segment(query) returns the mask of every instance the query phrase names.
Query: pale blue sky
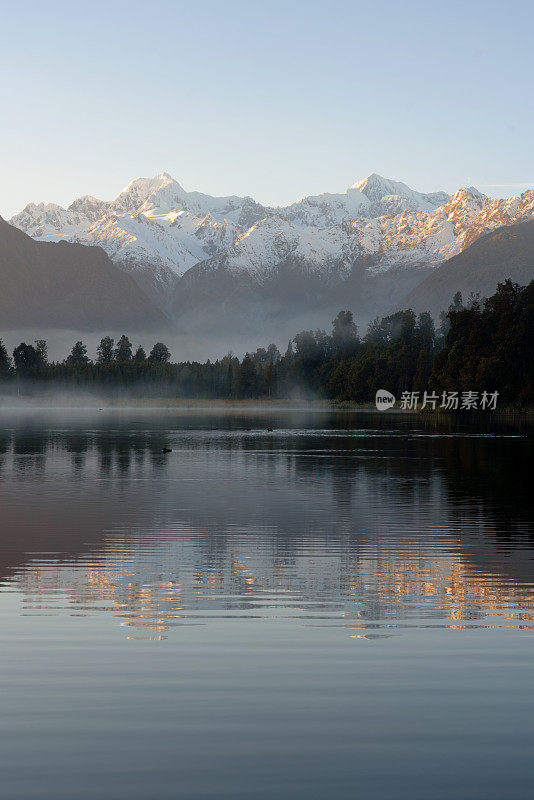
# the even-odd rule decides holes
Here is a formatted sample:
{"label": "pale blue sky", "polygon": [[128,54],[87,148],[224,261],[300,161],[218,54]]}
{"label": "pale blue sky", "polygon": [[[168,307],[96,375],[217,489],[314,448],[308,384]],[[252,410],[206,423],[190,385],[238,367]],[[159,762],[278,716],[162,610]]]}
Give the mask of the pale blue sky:
{"label": "pale blue sky", "polygon": [[385,2],[242,0],[187,2],[50,2],[1,3],[0,58],[2,65],[0,147],[2,166],[0,214],[8,218],[31,200],[53,201],[65,205],[84,192],[109,200],[134,177],[168,171],[187,188],[215,194],[249,194],[266,204],[284,204],[310,193],[340,191],[372,171],[403,181],[420,190],[454,189],[473,183],[488,194],[514,195],[534,182],[534,126],[532,37],[534,13],[531,1]]}

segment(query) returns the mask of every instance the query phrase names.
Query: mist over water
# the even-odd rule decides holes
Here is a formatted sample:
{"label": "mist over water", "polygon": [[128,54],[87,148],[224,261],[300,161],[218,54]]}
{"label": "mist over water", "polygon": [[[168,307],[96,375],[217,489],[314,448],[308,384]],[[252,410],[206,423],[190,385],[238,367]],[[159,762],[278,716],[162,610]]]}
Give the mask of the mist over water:
{"label": "mist over water", "polygon": [[534,776],[531,683],[534,624],[534,594],[531,429],[513,423],[319,411],[258,410],[202,410],[2,412],[0,431],[0,620],[4,698],[0,737],[3,787],[12,800],[97,798],[273,798],[390,798],[393,781],[399,798],[530,798]]}

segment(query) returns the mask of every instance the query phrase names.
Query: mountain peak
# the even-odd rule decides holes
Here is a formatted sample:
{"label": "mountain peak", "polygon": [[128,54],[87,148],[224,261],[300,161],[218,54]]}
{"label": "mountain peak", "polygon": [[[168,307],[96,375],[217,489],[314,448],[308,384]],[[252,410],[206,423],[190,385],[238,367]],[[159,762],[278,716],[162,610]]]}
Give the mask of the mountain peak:
{"label": "mountain peak", "polygon": [[162,172],[152,178],[147,178],[139,177],[131,181],[115,199],[110,206],[112,210],[122,213],[132,213],[142,209],[147,200],[162,191],[164,191],[171,187],[173,192],[183,194],[184,190],[168,173]]}
{"label": "mountain peak", "polygon": [[41,213],[48,210],[63,210],[62,207],[57,204],[53,203],[47,203],[41,202],[37,203],[31,202],[24,207],[23,212],[30,213]]}
{"label": "mountain peak", "polygon": [[447,202],[449,195],[444,192],[423,193],[412,189],[405,183],[386,178],[374,172],[347,189],[346,194],[358,192],[364,195],[370,202],[376,215],[384,214],[399,213],[403,210],[420,211],[429,211]]}
{"label": "mountain peak", "polygon": [[355,189],[366,195],[371,202],[376,202],[386,196],[393,195],[398,195],[404,197],[414,192],[404,183],[385,178],[373,172],[365,178],[352,186],[348,189]]}
{"label": "mountain peak", "polygon": [[469,199],[478,200],[488,200],[487,196],[480,192],[479,190],[472,186],[468,187],[463,187],[457,190],[451,197],[449,202],[453,204],[459,202],[464,202]]}
{"label": "mountain peak", "polygon": [[352,186],[359,187],[374,186],[379,185],[381,186],[394,182],[382,176],[375,172],[372,172],[362,180]]}
{"label": "mountain peak", "polygon": [[484,198],[488,197],[487,196],[480,192],[477,188],[473,186],[468,186],[470,187],[466,187],[465,191],[474,197]]}

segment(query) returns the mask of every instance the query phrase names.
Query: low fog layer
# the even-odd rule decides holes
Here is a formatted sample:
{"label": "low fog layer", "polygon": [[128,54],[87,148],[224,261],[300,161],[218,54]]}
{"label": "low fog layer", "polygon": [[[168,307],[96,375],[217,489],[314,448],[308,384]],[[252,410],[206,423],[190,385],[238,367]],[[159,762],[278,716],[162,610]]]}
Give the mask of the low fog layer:
{"label": "low fog layer", "polygon": [[22,342],[33,344],[35,340],[44,338],[48,345],[48,354],[50,361],[62,361],[67,357],[76,341],[80,340],[87,345],[89,358],[95,359],[97,346],[102,338],[108,335],[117,340],[125,333],[132,342],[134,350],[141,344],[148,352],[156,341],[163,341],[171,351],[171,361],[204,360],[221,358],[230,350],[239,356],[246,351],[266,344],[264,339],[252,340],[230,336],[219,339],[202,338],[185,335],[173,335],[168,333],[133,333],[129,331],[103,331],[98,333],[72,330],[30,330],[9,331],[1,335],[7,349],[11,354],[13,349]]}
{"label": "low fog layer", "polygon": [[[230,352],[240,358],[246,353],[274,342],[283,354],[289,342],[300,330],[323,328],[330,332],[332,325],[333,316],[329,314],[314,314],[310,313],[278,324],[259,325],[256,333],[233,334],[227,331],[218,335],[196,335],[184,333],[155,332],[151,331],[146,333],[127,330],[89,332],[85,330],[31,329],[23,329],[11,331],[0,331],[0,336],[10,354],[22,341],[32,345],[36,340],[45,339],[48,346],[48,356],[50,361],[62,361],[67,357],[76,341],[81,340],[88,347],[88,356],[93,360],[96,356],[96,349],[101,339],[108,335],[117,341],[122,334],[126,334],[132,343],[134,351],[141,344],[148,353],[155,342],[162,341],[169,347],[172,362],[218,360]],[[360,333],[364,334],[369,320],[356,319]]]}

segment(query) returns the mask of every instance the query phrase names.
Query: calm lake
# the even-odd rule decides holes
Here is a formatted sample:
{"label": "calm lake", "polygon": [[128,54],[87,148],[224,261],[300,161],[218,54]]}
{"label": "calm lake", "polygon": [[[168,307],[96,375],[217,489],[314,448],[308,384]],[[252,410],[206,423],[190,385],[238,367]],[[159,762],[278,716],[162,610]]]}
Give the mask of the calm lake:
{"label": "calm lake", "polygon": [[534,585],[533,452],[531,432],[517,425],[448,419],[343,412],[79,411],[0,413],[0,795],[8,800],[138,800],[285,798],[387,800],[520,800],[534,797]]}

